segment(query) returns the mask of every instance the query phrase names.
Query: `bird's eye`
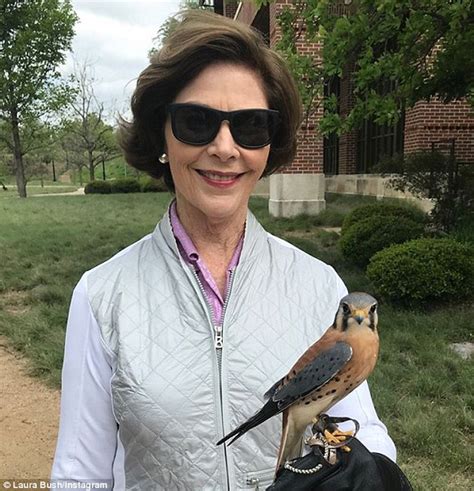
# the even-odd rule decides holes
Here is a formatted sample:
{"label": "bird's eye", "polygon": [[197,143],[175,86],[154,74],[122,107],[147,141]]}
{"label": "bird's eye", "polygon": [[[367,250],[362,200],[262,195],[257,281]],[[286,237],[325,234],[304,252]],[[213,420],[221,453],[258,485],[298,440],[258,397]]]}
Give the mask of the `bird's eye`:
{"label": "bird's eye", "polygon": [[349,304],[343,303],[342,305],[343,313],[347,315],[348,314],[350,314],[350,309],[348,305]]}
{"label": "bird's eye", "polygon": [[370,311],[371,313],[375,313],[377,309],[377,304],[375,304],[371,306]]}

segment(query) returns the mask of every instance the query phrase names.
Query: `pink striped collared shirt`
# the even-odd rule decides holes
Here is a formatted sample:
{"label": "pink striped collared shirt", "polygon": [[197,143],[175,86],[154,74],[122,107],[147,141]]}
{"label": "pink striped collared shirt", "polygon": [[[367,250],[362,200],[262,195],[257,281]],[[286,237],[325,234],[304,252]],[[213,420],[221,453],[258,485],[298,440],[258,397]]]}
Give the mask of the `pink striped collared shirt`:
{"label": "pink striped collared shirt", "polygon": [[[171,224],[175,238],[176,238],[179,251],[184,261],[194,268],[204,290],[205,295],[211,310],[214,325],[222,325],[223,308],[226,300],[221,294],[209,270],[204,262],[200,257],[196,248],[179,219],[176,208],[176,201],[173,201],[170,208],[170,216]],[[230,275],[239,262],[243,244],[243,236],[237,245],[226,271],[226,292],[228,292],[230,280]]]}

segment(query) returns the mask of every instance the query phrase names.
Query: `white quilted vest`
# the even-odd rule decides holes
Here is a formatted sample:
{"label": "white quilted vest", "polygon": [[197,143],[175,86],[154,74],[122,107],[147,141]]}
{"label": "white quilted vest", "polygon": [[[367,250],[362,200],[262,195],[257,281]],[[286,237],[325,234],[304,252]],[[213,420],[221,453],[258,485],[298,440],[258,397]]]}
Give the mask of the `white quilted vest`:
{"label": "white quilted vest", "polygon": [[249,211],[243,248],[239,264],[233,273],[223,321],[223,348],[215,348],[215,331],[205,297],[194,273],[180,257],[167,213],[150,236],[132,246],[125,253],[115,257],[91,271],[88,277],[89,298],[105,343],[117,357],[117,368],[112,379],[113,408],[125,454],[126,488],[132,490],[234,490],[265,489],[272,481],[280,435],[280,418],[276,417],[249,432],[229,447],[214,445],[222,436],[256,412],[263,403],[263,393],[285,373],[306,348],[332,323],[343,286],[333,269],[267,233]]}

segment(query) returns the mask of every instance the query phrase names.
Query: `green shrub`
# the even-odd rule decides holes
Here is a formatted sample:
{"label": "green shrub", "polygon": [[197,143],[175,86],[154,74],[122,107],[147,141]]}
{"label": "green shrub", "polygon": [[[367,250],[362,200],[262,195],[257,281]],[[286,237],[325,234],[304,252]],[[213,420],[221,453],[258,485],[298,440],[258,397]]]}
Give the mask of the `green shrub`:
{"label": "green shrub", "polygon": [[474,213],[465,216],[459,220],[457,224],[451,235],[457,240],[461,242],[469,242],[474,244]]}
{"label": "green shrub", "polygon": [[418,223],[427,223],[427,215],[420,209],[413,206],[379,202],[360,206],[356,208],[346,216],[342,224],[341,235],[344,235],[351,225],[362,220],[375,216],[381,216],[385,217],[389,216],[402,217],[406,218]]}
{"label": "green shrub", "polygon": [[435,300],[450,300],[463,299],[473,294],[474,282],[474,249],[470,246],[451,239],[439,239],[423,238],[392,246],[374,255],[367,269],[367,275],[381,294],[393,302],[411,305],[424,303]]}
{"label": "green shrub", "polygon": [[164,192],[168,191],[164,181],[155,179],[149,178],[148,179],[142,182],[141,183],[141,191],[146,193],[147,192]]}
{"label": "green shrub", "polygon": [[132,193],[141,191],[140,184],[138,180],[134,178],[121,178],[111,181],[110,180],[111,190],[112,193]]}
{"label": "green shrub", "polygon": [[339,244],[343,255],[354,263],[360,266],[365,266],[373,255],[377,252],[393,244],[399,244],[422,236],[424,232],[424,224],[416,222],[404,216],[378,216],[376,215],[365,219],[351,225],[341,237]]}
{"label": "green shrub", "polygon": [[92,181],[87,184],[86,185],[84,189],[85,194],[109,194],[111,193],[111,189],[110,182],[108,181],[98,180],[96,181]]}
{"label": "green shrub", "polygon": [[434,228],[444,232],[451,232],[466,213],[474,213],[474,169],[472,165],[454,160],[452,155],[447,155],[440,152],[422,151],[387,160],[380,165],[378,170],[384,173],[396,173],[389,181],[389,186],[399,191],[408,191],[415,196],[423,198],[430,198],[434,205],[430,213]]}

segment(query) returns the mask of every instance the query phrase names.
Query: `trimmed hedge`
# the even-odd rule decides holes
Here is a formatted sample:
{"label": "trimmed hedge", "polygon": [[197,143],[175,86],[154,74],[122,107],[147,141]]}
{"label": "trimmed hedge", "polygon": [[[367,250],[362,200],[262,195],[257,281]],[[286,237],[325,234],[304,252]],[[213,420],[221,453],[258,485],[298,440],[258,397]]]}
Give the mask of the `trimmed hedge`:
{"label": "trimmed hedge", "polygon": [[474,283],[474,250],[471,246],[458,242],[453,239],[440,239],[424,238],[393,246],[379,252],[373,256],[367,269],[367,275],[381,294],[394,303],[400,303],[410,305],[419,305],[430,301],[439,300],[446,301],[464,299],[473,295]]}
{"label": "trimmed hedge", "polygon": [[379,202],[360,206],[351,211],[345,218],[342,225],[341,235],[344,235],[351,226],[356,223],[371,217],[378,216],[388,217],[389,216],[402,217],[418,223],[427,223],[427,215],[421,210],[413,206],[405,206],[396,204]]}
{"label": "trimmed hedge", "polygon": [[168,190],[165,184],[162,180],[159,180],[150,178],[145,181],[141,183],[141,191],[144,192],[167,192]]}
{"label": "trimmed hedge", "polygon": [[141,192],[140,184],[137,179],[133,178],[121,178],[111,181],[110,180],[111,190],[112,193],[130,193]]}
{"label": "trimmed hedge", "polygon": [[385,216],[375,215],[360,221],[351,225],[341,237],[339,244],[342,253],[347,259],[360,266],[366,266],[373,255],[379,251],[394,244],[399,244],[412,239],[420,238],[424,232],[424,225],[420,223],[403,216],[395,216],[391,215]]}
{"label": "trimmed hedge", "polygon": [[144,192],[167,192],[168,190],[163,181],[150,178],[142,182],[141,182],[134,178],[122,178],[117,180],[105,181],[102,180],[92,181],[85,186],[85,194],[100,194],[121,193]]}
{"label": "trimmed hedge", "polygon": [[96,181],[92,181],[86,184],[84,189],[84,193],[87,194],[110,194],[111,192],[111,186],[109,181],[98,180]]}

